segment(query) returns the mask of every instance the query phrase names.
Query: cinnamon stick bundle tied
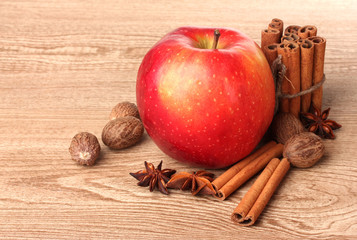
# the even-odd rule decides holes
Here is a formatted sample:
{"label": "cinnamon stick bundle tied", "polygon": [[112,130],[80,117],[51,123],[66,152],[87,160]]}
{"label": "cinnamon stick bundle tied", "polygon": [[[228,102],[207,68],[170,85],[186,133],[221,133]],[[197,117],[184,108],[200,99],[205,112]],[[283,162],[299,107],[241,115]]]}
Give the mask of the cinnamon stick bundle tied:
{"label": "cinnamon stick bundle tied", "polygon": [[[305,39],[301,39],[297,42],[300,46],[301,54],[301,65],[300,63],[301,71],[301,90],[303,91],[310,88],[312,86],[313,74],[313,69],[314,49],[314,45],[311,40]],[[306,95],[301,96],[301,112],[308,112],[311,104],[311,93],[304,94]]]}
{"label": "cinnamon stick bundle tied", "polygon": [[263,29],[261,33],[261,49],[264,49],[264,47],[271,44],[278,43],[280,42],[280,34],[279,30],[275,29]]}
{"label": "cinnamon stick bundle tied", "polygon": [[316,26],[310,25],[306,25],[308,26],[304,26],[299,29],[297,34],[298,34],[300,38],[304,39],[309,37],[316,36],[317,34],[317,30]]}
{"label": "cinnamon stick bundle tied", "polygon": [[[313,71],[313,83],[314,85],[322,81],[323,80],[324,70],[324,63],[325,53],[326,43],[326,39],[321,37],[315,36],[311,37],[307,39],[312,41],[314,45],[314,50]],[[322,105],[323,90],[322,86],[316,90],[312,93],[312,102],[315,106],[317,108],[321,111]]]}
{"label": "cinnamon stick bundle tied", "polygon": [[271,159],[281,156],[283,149],[283,145],[279,143],[262,154],[249,163],[231,179],[218,190],[215,196],[221,200],[225,199],[236,190],[249,179],[257,173],[268,164]]}
{"label": "cinnamon stick bundle tied", "polygon": [[236,208],[233,213],[231,219],[236,223],[241,226],[250,226],[254,224],[260,215],[271,198],[273,194],[288,171],[290,167],[290,164],[286,158],[280,161],[280,160],[274,157],[269,163],[262,173],[257,179],[250,189],[245,195],[242,200]]}

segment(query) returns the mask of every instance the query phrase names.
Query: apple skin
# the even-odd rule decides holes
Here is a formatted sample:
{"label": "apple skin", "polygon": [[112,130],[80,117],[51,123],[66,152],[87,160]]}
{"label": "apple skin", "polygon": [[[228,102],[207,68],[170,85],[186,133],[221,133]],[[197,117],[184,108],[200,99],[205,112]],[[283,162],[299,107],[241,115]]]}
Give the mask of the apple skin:
{"label": "apple skin", "polygon": [[217,49],[212,49],[215,28],[181,27],[164,36],[157,44],[153,46],[145,56],[138,71],[136,90],[139,113],[145,128],[148,134],[162,151],[174,159],[194,165],[209,168],[221,168],[231,165],[248,155],[258,144],[267,130],[273,118],[275,102],[275,89],[272,74],[266,59],[258,45],[246,35],[233,29],[219,28],[220,36]]}

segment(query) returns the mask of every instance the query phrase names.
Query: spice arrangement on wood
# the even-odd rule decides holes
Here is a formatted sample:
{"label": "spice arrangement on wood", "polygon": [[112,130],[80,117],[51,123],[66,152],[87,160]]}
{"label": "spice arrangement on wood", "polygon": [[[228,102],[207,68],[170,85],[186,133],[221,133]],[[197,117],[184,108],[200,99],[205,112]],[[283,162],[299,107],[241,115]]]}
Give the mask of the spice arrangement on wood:
{"label": "spice arrangement on wood", "polygon": [[[214,180],[214,174],[203,169],[191,172],[178,172],[172,169],[162,169],[163,160],[155,167],[152,163],[144,162],[145,169],[129,174],[139,181],[138,186],[148,187],[151,193],[156,189],[167,196],[170,189],[189,190],[193,196],[211,195],[220,200],[224,201],[255,175],[259,176],[235,209],[231,217],[232,221],[240,226],[251,226],[255,223],[291,167],[306,168],[314,166],[324,155],[325,147],[322,138],[335,139],[334,131],[342,126],[334,121],[327,119],[330,109],[322,111],[322,85],[324,81],[324,60],[326,41],[323,37],[316,36],[317,28],[311,25],[303,26],[291,25],[284,29],[282,20],[274,18],[261,33],[261,49],[251,40],[239,32],[223,28],[219,29],[186,27],[177,29],[165,37],[147,53],[139,70],[137,84],[137,93],[138,107],[133,103],[123,101],[114,107],[109,115],[110,120],[102,130],[102,142],[112,150],[118,150],[138,144],[144,133],[144,128],[160,149],[171,157],[183,162],[209,168],[221,168],[232,165]],[[83,165],[93,165],[99,156],[100,146],[96,137],[88,133],[80,133],[73,138],[70,149],[72,159]],[[184,49],[194,55],[196,60],[185,62]],[[221,64],[214,65],[213,58],[217,62],[222,61],[233,69],[221,69]],[[279,99],[275,102],[279,105],[278,112],[274,114],[274,89]],[[272,139],[257,145],[268,129],[267,139]],[[180,36],[179,40],[172,41],[171,36]],[[192,71],[188,73],[184,70],[190,67]],[[235,84],[238,78],[241,85]],[[252,116],[247,115],[249,111],[253,112]],[[260,69],[253,69],[258,65]],[[191,45],[187,46],[188,39]]]}

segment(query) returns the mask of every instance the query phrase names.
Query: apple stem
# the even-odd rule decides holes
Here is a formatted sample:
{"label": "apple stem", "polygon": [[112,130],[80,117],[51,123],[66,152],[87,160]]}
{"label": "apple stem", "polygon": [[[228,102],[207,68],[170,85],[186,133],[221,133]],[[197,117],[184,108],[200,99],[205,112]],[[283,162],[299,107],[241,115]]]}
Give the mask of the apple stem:
{"label": "apple stem", "polygon": [[221,34],[220,33],[219,29],[215,29],[214,34],[214,40],[213,44],[212,49],[217,49],[218,43],[219,38]]}

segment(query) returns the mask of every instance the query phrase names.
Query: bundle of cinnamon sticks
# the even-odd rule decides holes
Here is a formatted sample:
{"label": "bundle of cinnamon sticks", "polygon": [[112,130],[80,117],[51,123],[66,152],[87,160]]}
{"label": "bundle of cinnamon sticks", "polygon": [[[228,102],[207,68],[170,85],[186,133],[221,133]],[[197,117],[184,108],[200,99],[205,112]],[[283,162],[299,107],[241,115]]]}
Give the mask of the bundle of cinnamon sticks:
{"label": "bundle of cinnamon sticks", "polygon": [[[282,56],[282,62],[286,67],[287,70],[281,86],[282,93],[292,95],[308,89],[312,86],[318,84],[323,80],[324,68],[324,60],[326,44],[326,40],[322,37],[317,36],[317,27],[310,25],[301,27],[296,25],[287,26],[283,32],[283,21],[275,18],[271,22],[266,30],[262,30],[261,37],[261,47],[271,67],[275,59],[280,55]],[[300,112],[308,112],[311,104],[314,104],[320,111],[322,106],[322,98],[323,92],[322,86],[311,93],[304,94],[303,96],[290,99],[285,98],[281,98],[279,102],[279,112],[290,112],[298,118]]]}

